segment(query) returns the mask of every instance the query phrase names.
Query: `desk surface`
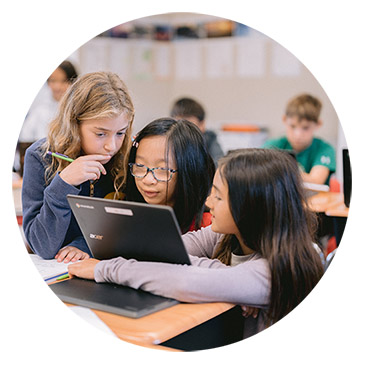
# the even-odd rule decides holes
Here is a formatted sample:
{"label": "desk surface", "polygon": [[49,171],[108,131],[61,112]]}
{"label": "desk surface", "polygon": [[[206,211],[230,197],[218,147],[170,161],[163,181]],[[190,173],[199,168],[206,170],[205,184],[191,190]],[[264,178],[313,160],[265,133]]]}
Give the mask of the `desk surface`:
{"label": "desk surface", "polygon": [[[173,350],[157,344],[162,343],[207,321],[233,308],[236,305],[225,303],[205,303],[203,304],[179,304],[138,319],[129,318],[122,316],[97,310],[91,310],[121,339],[139,345],[143,346]],[[14,199],[17,212],[21,211],[20,198],[21,182],[14,182],[13,187]],[[75,305],[67,304],[70,307]]]}
{"label": "desk surface", "polygon": [[327,192],[319,192],[309,198],[309,204],[310,208],[319,213],[324,213],[329,216],[338,217],[347,217],[349,208],[346,207],[344,203],[344,197],[343,193]]}
{"label": "desk surface", "polygon": [[[138,319],[130,318],[97,310],[91,310],[121,339],[142,346],[174,350],[157,345],[172,338],[215,317],[232,308],[235,305],[226,303],[206,303],[204,304],[179,304],[171,307],[148,315]],[[74,305],[67,304],[69,307]]]}

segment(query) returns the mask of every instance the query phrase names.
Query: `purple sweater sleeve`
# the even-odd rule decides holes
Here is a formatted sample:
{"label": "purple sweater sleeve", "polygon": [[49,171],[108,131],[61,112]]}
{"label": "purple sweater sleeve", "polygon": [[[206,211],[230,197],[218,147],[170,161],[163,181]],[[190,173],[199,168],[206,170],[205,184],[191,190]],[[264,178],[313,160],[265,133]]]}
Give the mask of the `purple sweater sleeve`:
{"label": "purple sweater sleeve", "polygon": [[212,231],[211,226],[207,226],[200,229],[201,230],[186,233],[182,237],[184,244],[189,255],[200,257],[206,257],[211,258],[215,249],[222,238],[223,238],[223,234],[219,234]]}
{"label": "purple sweater sleeve", "polygon": [[[181,265],[153,262],[142,262],[120,258],[99,262],[95,269],[95,282],[110,282],[148,291],[163,296],[175,299],[179,301],[196,303],[201,302],[228,302],[236,304],[244,304],[259,307],[265,307],[269,303],[270,287],[270,275],[267,261],[261,258],[256,258],[233,267],[226,266],[219,261],[203,257],[190,256],[192,265]],[[208,239],[217,237],[206,236],[216,234],[209,230],[203,238]]]}

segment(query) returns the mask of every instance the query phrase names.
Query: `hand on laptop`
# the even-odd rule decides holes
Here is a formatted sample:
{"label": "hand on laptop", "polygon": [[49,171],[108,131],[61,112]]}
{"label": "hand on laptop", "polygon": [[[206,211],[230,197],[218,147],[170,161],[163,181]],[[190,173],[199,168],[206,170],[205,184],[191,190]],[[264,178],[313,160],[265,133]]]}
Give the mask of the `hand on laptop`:
{"label": "hand on laptop", "polygon": [[94,280],[94,271],[96,264],[100,261],[92,258],[73,264],[69,265],[68,270],[70,275],[73,275],[81,278]]}
{"label": "hand on laptop", "polygon": [[89,258],[89,255],[75,247],[71,246],[67,246],[61,249],[60,249],[58,253],[56,254],[55,258],[58,262],[62,262],[66,263],[71,262],[75,262],[79,260],[84,260]]}

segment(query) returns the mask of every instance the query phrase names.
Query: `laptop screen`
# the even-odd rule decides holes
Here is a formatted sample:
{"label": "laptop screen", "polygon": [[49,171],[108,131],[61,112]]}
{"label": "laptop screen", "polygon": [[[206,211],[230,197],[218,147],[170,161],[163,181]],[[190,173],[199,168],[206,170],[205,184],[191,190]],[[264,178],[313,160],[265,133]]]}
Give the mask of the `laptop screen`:
{"label": "laptop screen", "polygon": [[132,258],[142,261],[153,261],[183,264],[191,264],[183,242],[180,230],[172,208],[168,206],[152,205],[144,203],[130,202],[81,196],[67,195],[68,200],[77,221],[93,257],[100,259],[109,259],[120,256],[128,259]]}

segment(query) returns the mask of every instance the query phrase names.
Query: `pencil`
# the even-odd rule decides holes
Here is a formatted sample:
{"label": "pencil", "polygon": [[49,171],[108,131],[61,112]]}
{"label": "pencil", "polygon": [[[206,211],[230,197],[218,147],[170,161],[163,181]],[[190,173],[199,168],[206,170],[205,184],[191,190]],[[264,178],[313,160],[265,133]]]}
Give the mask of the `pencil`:
{"label": "pencil", "polygon": [[75,160],[73,159],[72,159],[63,154],[53,152],[49,151],[48,150],[48,154],[57,158],[68,161],[68,162],[72,162]]}
{"label": "pencil", "polygon": [[62,275],[57,278],[56,277],[56,281],[58,281],[69,278],[69,273],[65,273],[67,274]]}

